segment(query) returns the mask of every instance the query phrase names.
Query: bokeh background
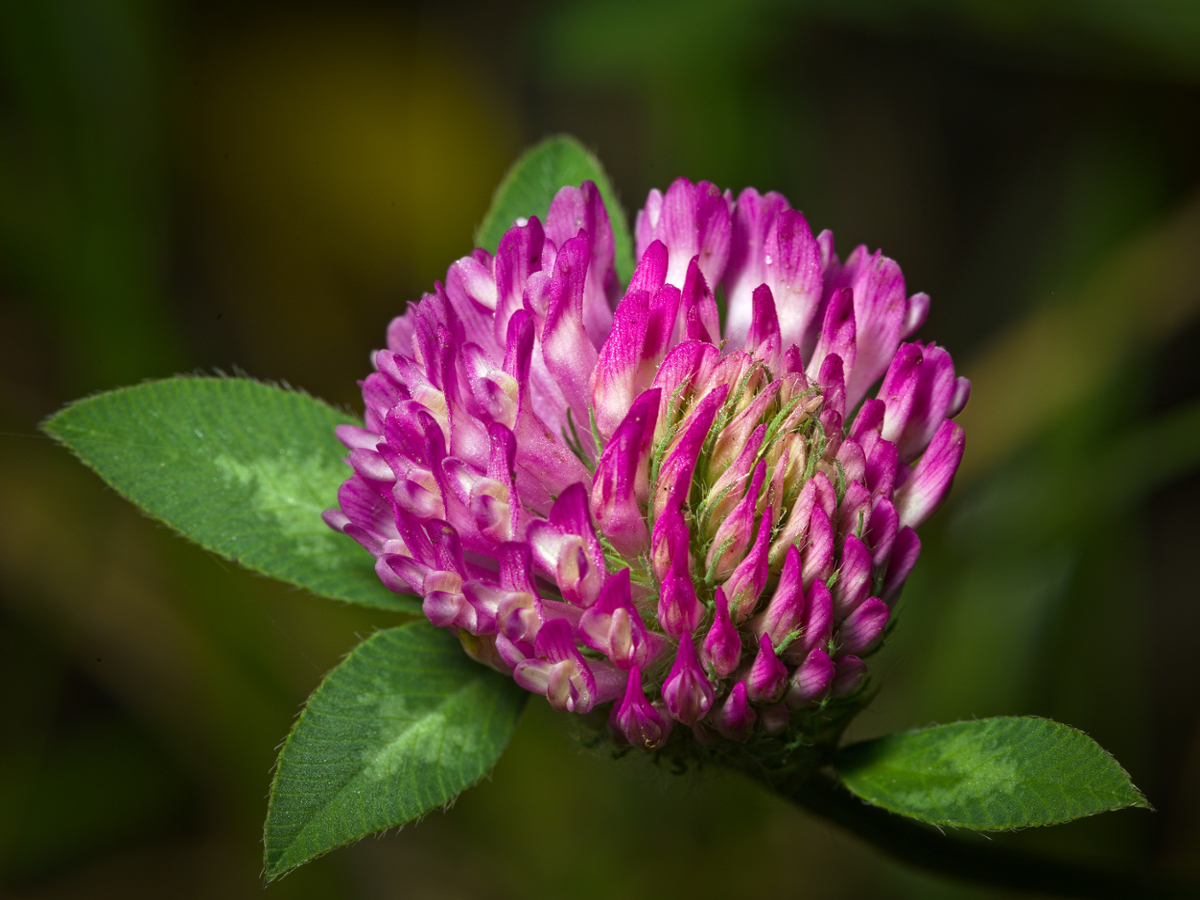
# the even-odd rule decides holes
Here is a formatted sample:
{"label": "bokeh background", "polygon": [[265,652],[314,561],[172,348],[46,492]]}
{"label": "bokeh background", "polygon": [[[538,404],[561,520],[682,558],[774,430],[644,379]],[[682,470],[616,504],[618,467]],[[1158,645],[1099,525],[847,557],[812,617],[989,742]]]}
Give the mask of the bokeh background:
{"label": "bokeh background", "polygon": [[[360,637],[398,620],[293,591],[213,558],[142,516],[36,430],[38,422],[72,398],[145,379],[218,368],[286,382],[358,410],[357,384],[389,321],[465,253],[502,171],[522,148],[548,134],[571,131],[601,155],[630,211],[676,175],[783,191],[816,228],[833,228],[843,255],[862,241],[900,261],[910,286],[935,298],[923,336],[949,346],[976,389],[964,415],[968,452],[953,497],[922,532],[926,550],[902,600],[897,634],[875,664],[885,687],[853,735],[996,714],[1048,715],[1084,729],[1117,756],[1157,807],[995,838],[997,844],[1087,862],[1200,877],[1200,524],[1200,6],[1191,0],[613,0],[432,3],[45,0],[0,4],[0,891],[12,898],[259,897],[265,798],[275,751],[307,695]],[[544,703],[533,702],[492,778],[415,826],[333,853],[268,887],[266,897],[444,898],[766,896],[821,898],[1002,896],[913,871],[734,776],[681,777],[582,748]]]}

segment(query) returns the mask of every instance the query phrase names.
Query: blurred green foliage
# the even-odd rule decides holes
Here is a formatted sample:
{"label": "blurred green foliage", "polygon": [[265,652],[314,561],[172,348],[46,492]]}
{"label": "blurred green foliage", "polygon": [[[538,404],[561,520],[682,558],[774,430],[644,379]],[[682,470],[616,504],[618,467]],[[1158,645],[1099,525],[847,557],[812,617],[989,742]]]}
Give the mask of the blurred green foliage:
{"label": "blurred green foliage", "polygon": [[[965,414],[966,464],[950,501],[922,533],[926,549],[902,600],[897,633],[880,656],[883,690],[852,736],[976,716],[1041,713],[1085,730],[1115,754],[1160,811],[1123,813],[994,839],[1007,846],[1200,877],[1200,598],[1194,575],[1200,478],[1200,7],[1191,2],[928,0],[632,2],[383,4],[51,0],[0,6],[0,678],[0,891],[11,897],[260,896],[261,823],[274,753],[306,695],[357,639],[398,619],[314,598],[221,563],[147,520],[36,431],[36,423],[76,396],[182,370],[242,367],[255,377],[283,379],[350,408],[387,321],[464,254],[508,161],[545,133],[573,132],[600,156],[630,212],[677,174],[782,191],[820,228],[833,228],[843,255],[859,241],[883,248],[935,305],[921,336],[947,345],[976,389]],[[907,869],[733,777],[709,772],[686,778],[582,750],[545,704],[532,703],[491,780],[418,825],[322,859],[269,888],[275,896],[728,896],[745,888],[815,897],[984,895]]]}

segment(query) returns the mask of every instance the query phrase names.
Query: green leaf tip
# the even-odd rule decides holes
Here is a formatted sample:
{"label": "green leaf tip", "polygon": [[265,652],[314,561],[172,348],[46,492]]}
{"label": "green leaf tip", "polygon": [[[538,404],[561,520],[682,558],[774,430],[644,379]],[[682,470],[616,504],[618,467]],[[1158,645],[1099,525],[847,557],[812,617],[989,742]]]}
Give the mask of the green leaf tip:
{"label": "green leaf tip", "polygon": [[370,554],[353,540],[330,529],[321,518],[323,510],[337,505],[337,489],[351,472],[342,461],[345,451],[333,432],[338,424],[358,424],[355,419],[308,395],[245,378],[189,376],[150,382],[95,395],[72,403],[42,424],[42,429],[73,452],[117,492],[154,517],[209,550],[246,567],[324,596],[377,608],[420,615],[421,607],[415,598],[390,592],[378,580]]}
{"label": "green leaf tip", "polygon": [[524,153],[511,167],[497,188],[490,208],[475,235],[476,245],[495,254],[500,240],[516,219],[536,216],[544,220],[554,196],[562,186],[577,186],[589,179],[596,184],[603,198],[614,234],[617,273],[622,283],[627,283],[634,269],[633,244],[626,218],[611,182],[596,156],[573,136],[557,135],[543,140]]}
{"label": "green leaf tip", "polygon": [[835,767],[845,786],[855,795],[873,805],[935,825],[994,831],[1062,823],[1101,812],[1130,807],[1152,808],[1114,758],[1083,732],[1052,720],[1028,717],[1001,717],[950,724],[890,735],[844,747],[835,758]]}
{"label": "green leaf tip", "polygon": [[444,805],[485,776],[495,764],[511,736],[528,694],[510,679],[468,658],[454,636],[423,621],[378,632],[359,645],[330,673],[309,700],[281,749],[264,828],[264,875],[268,881],[332,849],[383,829],[399,826]]}

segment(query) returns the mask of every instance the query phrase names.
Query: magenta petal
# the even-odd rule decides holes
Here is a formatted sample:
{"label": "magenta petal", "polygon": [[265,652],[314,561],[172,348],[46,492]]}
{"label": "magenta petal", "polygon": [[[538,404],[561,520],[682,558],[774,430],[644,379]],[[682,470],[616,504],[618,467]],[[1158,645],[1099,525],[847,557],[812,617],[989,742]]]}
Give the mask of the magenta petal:
{"label": "magenta petal", "polygon": [[862,536],[866,534],[872,512],[872,497],[870,491],[860,482],[855,481],[850,484],[842,499],[838,514],[837,531],[840,539],[850,535]]}
{"label": "magenta petal", "polygon": [[520,386],[495,360],[503,357],[503,350],[494,355],[476,344],[470,343],[463,347],[460,359],[470,392],[465,397],[472,415],[482,420],[499,423],[511,428],[515,425],[520,395]]}
{"label": "magenta petal", "polygon": [[424,295],[415,312],[414,349],[417,362],[421,364],[433,385],[443,391],[452,386],[446,377],[446,358],[453,350],[455,344],[465,343],[459,324],[451,306],[440,284],[435,283],[434,293]]}
{"label": "magenta petal", "polygon": [[[564,489],[552,506],[549,517],[549,522],[569,534],[579,535],[582,539],[588,559],[598,576],[602,575],[606,569],[606,562],[603,549],[593,526],[587,489],[582,482],[577,482]],[[597,593],[600,586],[598,582],[596,586]]]}
{"label": "magenta petal", "polygon": [[813,507],[809,525],[808,540],[803,553],[803,580],[806,587],[818,581],[822,581],[832,575],[834,560],[834,532],[829,517],[820,505]]}
{"label": "magenta petal", "polygon": [[709,181],[693,184],[686,179],[678,178],[671,185],[664,196],[653,190],[643,210],[637,216],[636,229],[638,250],[643,251],[654,238],[663,241],[669,250],[670,258],[667,281],[682,288],[687,266],[693,257],[700,256],[701,270],[708,284],[716,284],[721,281],[728,260],[731,236],[731,200]]}
{"label": "magenta petal", "polygon": [[761,359],[772,373],[780,372],[782,360],[782,342],[775,302],[769,287],[765,283],[754,290],[752,301],[753,307],[751,324],[746,339],[745,349],[757,359]]}
{"label": "magenta petal", "polygon": [[[385,540],[398,537],[392,505],[379,493],[355,474],[340,486],[338,492],[339,511],[329,510],[325,516],[341,511],[337,521],[342,522],[340,529],[349,534],[378,556]],[[439,507],[441,498],[435,498]]]}
{"label": "magenta petal", "polygon": [[497,556],[499,563],[499,582],[502,588],[508,590],[535,593],[532,571],[532,552],[530,546],[523,542],[509,542],[500,547]]}
{"label": "magenta petal", "polygon": [[828,694],[835,674],[835,667],[833,662],[823,649],[813,649],[792,674],[789,680],[785,701],[789,708],[794,709],[819,705]]}
{"label": "magenta petal", "polygon": [[868,435],[873,433],[878,435],[882,427],[887,407],[883,400],[874,398],[864,400],[852,422],[848,437],[860,443],[869,455],[874,443],[868,439]]}
{"label": "magenta petal", "polygon": [[649,384],[673,342],[681,303],[681,294],[678,288],[667,283],[653,295],[648,309],[649,315],[645,340],[642,351],[639,387]]}
{"label": "magenta petal", "polygon": [[536,659],[525,660],[514,668],[514,680],[528,690],[545,695],[555,710],[583,714],[591,711],[597,701],[594,677],[581,656],[578,662],[571,660],[552,662]]}
{"label": "magenta petal", "polygon": [[767,237],[764,263],[779,315],[779,322],[783,345],[797,344],[802,354],[811,353],[817,339],[823,289],[819,247],[805,218],[799,211],[787,210],[778,217]]}
{"label": "magenta petal", "polygon": [[584,540],[581,536],[569,533],[551,523],[534,519],[527,528],[527,539],[535,560],[541,570],[555,581],[564,598],[569,602],[583,608],[591,605],[598,593],[604,577],[603,570],[598,570],[590,563]]}
{"label": "magenta petal", "polygon": [[547,369],[557,383],[580,429],[590,420],[589,405],[591,377],[598,359],[597,350],[584,328],[583,313],[585,278],[589,265],[588,236],[582,232],[559,248],[555,263],[544,324],[540,334],[542,355]]}
{"label": "magenta petal", "polygon": [[761,518],[755,542],[724,585],[736,621],[740,624],[753,614],[768,578],[768,551],[773,522],[772,508],[767,506]]}
{"label": "magenta petal", "polygon": [[508,333],[510,318],[518,311],[523,309],[523,297],[526,284],[530,275],[541,270],[541,256],[544,244],[544,231],[537,217],[531,217],[525,225],[513,227],[501,238],[494,262],[497,296],[494,326],[494,333],[497,344],[503,344]]}
{"label": "magenta petal", "polygon": [[374,449],[381,439],[380,435],[363,428],[344,424],[335,427],[335,435],[346,447],[353,450],[359,448]]}
{"label": "magenta petal", "polygon": [[585,644],[611,658],[610,632],[613,615],[616,611],[633,609],[630,593],[630,570],[626,568],[610,576],[601,589],[595,603],[582,613],[580,620],[580,640]]}
{"label": "magenta petal", "polygon": [[675,719],[686,725],[692,725],[704,718],[712,707],[715,697],[713,689],[702,669],[690,634],[684,634],[681,639],[674,664],[662,688],[662,695],[668,710]]}
{"label": "magenta petal", "polygon": [[878,567],[886,563],[891,553],[899,528],[899,519],[895,504],[886,496],[880,496],[875,502],[866,534],[866,542],[871,547],[873,564]]}
{"label": "magenta petal", "polygon": [[840,466],[846,482],[866,482],[866,456],[862,447],[858,442],[851,439],[843,440],[836,453],[836,460]]}
{"label": "magenta petal", "polygon": [[520,506],[516,483],[516,439],[511,430],[502,425],[495,423],[489,426],[488,431],[492,446],[488,469],[488,475],[491,480],[502,485],[507,496],[505,502],[509,507],[508,529],[506,539],[511,539],[516,536],[518,527]]}
{"label": "magenta petal", "polygon": [[728,385],[720,385],[711,391],[700,401],[689,415],[690,420],[660,469],[654,500],[654,518],[660,518],[668,505],[678,509],[685,503],[699,454],[717,413],[728,392]]}
{"label": "magenta petal", "polygon": [[785,350],[783,356],[783,370],[784,374],[793,374],[803,376],[804,370],[803,360],[798,347],[794,345],[786,345],[785,341]]}
{"label": "magenta petal", "polygon": [[667,637],[678,640],[686,633],[690,633],[698,627],[703,617],[704,608],[697,596],[693,579],[689,570],[689,561],[687,531],[683,529],[678,535],[671,553],[671,565],[661,583],[657,614],[658,620]]}
{"label": "magenta petal", "polygon": [[874,648],[882,636],[890,615],[890,609],[887,604],[878,598],[870,598],[855,609],[839,627],[838,634],[839,651],[856,655],[865,653]]}
{"label": "magenta petal", "polygon": [[816,489],[816,505],[820,507],[830,519],[838,514],[838,490],[823,472],[819,472],[812,477],[812,484]]}
{"label": "magenta petal", "polygon": [[787,202],[778,193],[760,196],[748,189],[739,198],[735,213],[733,247],[726,282],[726,294],[729,306],[727,334],[734,347],[741,346],[750,326],[752,292],[762,283],[772,291],[777,311],[783,346],[797,345],[800,355],[810,354],[815,346],[823,290],[820,251],[804,216],[788,207]]}
{"label": "magenta petal", "polygon": [[464,628],[474,633],[477,621],[474,610],[460,591],[451,592],[431,590],[425,592],[422,605],[424,614],[433,625],[440,627],[448,627],[452,626]]}
{"label": "magenta petal", "polygon": [[[527,689],[545,693],[552,706],[557,710],[585,714],[593,708],[598,698],[595,679],[589,667],[575,646],[569,625],[564,620],[551,620],[540,629],[535,644],[535,651],[540,658],[550,663],[550,668],[538,667],[525,676],[535,687],[523,684]],[[521,683],[522,668],[531,664],[527,662],[517,666],[513,676]],[[545,677],[544,691],[541,683]]]}
{"label": "magenta petal", "polygon": [[834,661],[835,673],[831,685],[831,692],[834,697],[846,696],[851,693],[861,685],[866,673],[867,666],[861,659],[853,655],[838,656]]}
{"label": "magenta petal", "polygon": [[678,551],[690,553],[690,532],[681,508],[668,507],[655,523],[651,538],[651,547],[650,556],[651,568],[655,578],[661,581],[665,579],[675,564],[675,556]]}
{"label": "magenta petal", "polygon": [[[756,506],[766,473],[766,460],[758,462],[745,495],[718,527],[711,542],[705,565],[706,572],[712,572],[715,579],[724,583],[735,615],[741,621],[750,614],[758,597],[753,591],[762,562],[755,560],[735,586],[728,583],[737,567],[747,556],[747,548],[755,533]],[[740,591],[736,597],[732,592],[733,587]],[[761,537],[761,527],[758,532]]]}
{"label": "magenta petal", "polygon": [[[387,328],[386,334],[387,349],[393,352],[409,354],[414,354],[415,320],[415,304],[407,309],[405,313],[392,319]],[[494,269],[494,260],[491,264]]]}
{"label": "magenta petal", "polygon": [[523,503],[532,510],[541,512],[548,507],[551,495],[559,493],[571,483],[590,478],[590,473],[551,427],[534,410],[533,392],[530,385],[533,374],[532,353],[536,342],[532,318],[522,309],[513,314],[508,332],[504,369],[520,387],[519,413],[513,430],[517,444],[517,477]]}
{"label": "magenta petal", "polygon": [[946,418],[958,391],[952,359],[944,349],[935,345],[921,347],[920,363],[907,381],[890,389],[905,391],[912,396],[908,397],[909,408],[901,429],[896,428],[899,422],[890,418],[886,422],[881,436],[898,444],[900,461],[910,463],[923,453],[941,422]]}
{"label": "magenta petal", "polygon": [[891,362],[878,393],[878,399],[884,403],[886,408],[881,433],[882,437],[895,443],[905,432],[918,391],[924,354],[919,344],[903,344]]}
{"label": "magenta petal", "polygon": [[669,401],[681,389],[694,388],[707,382],[719,357],[719,351],[713,344],[696,340],[687,340],[669,351],[653,380],[652,387],[661,389],[662,393],[668,400],[660,405],[659,418],[654,432],[662,437],[668,427],[667,417],[671,415],[678,416],[680,411],[671,407]]}
{"label": "magenta petal", "polygon": [[745,681],[750,699],[762,703],[772,703],[778,700],[783,694],[788,676],[788,669],[775,653],[770,637],[764,633],[760,638],[758,654]]}
{"label": "magenta petal", "polygon": [[899,265],[879,252],[870,255],[865,247],[861,246],[853,252],[843,268],[839,283],[848,283],[853,289],[857,332],[858,355],[855,361],[847,360],[847,400],[851,408],[857,405],[869,388],[886,370],[899,342],[909,311],[909,303],[905,296],[905,283]]}
{"label": "magenta petal", "polygon": [[493,267],[469,255],[453,263],[447,272],[445,283],[446,296],[462,324],[465,337],[469,341],[481,344],[494,352],[499,346],[494,330],[494,313],[498,298]]}
{"label": "magenta petal", "polygon": [[[514,676],[515,681],[515,670],[518,665],[531,658],[533,650],[532,645],[519,645],[502,634],[497,634],[494,639],[496,652],[501,661]],[[519,682],[517,683],[528,690],[532,690]]]}
{"label": "magenta petal", "polygon": [[596,704],[601,704],[613,701],[623,696],[628,680],[628,671],[619,667],[605,660],[593,660],[588,663],[589,668],[592,673],[596,687]]}
{"label": "magenta petal", "polygon": [[[748,406],[724,425],[713,444],[708,463],[708,472],[713,473],[723,473],[718,480],[718,484],[732,474],[729,470],[731,462],[738,473],[738,477],[743,480],[758,460],[757,454],[767,430],[766,424],[761,422],[764,414],[779,393],[780,382],[776,381],[760,392]],[[714,483],[711,493],[718,488]],[[740,489],[733,499],[742,494]]]}
{"label": "magenta petal", "polygon": [[648,750],[654,749],[662,745],[669,735],[673,722],[669,717],[664,716],[648,702],[643,691],[640,667],[635,665],[630,670],[622,702],[614,706],[609,724],[627,739],[633,746]]}
{"label": "magenta petal", "polygon": [[[708,467],[710,473],[724,471],[710,487],[703,506],[703,515],[698,523],[702,531],[709,531],[714,524],[722,522],[747,494],[752,470],[759,462],[759,454],[767,429],[766,424],[760,424],[746,437],[740,415],[721,431],[713,448]],[[729,453],[735,450],[740,441],[743,445],[740,454],[730,464]],[[753,403],[750,409],[749,424],[753,423]],[[779,466],[775,475],[783,475],[783,467]]]}
{"label": "magenta petal", "polygon": [[879,438],[874,444],[866,461],[865,478],[867,486],[875,496],[890,495],[895,487],[899,466],[898,448],[892,442]]}
{"label": "magenta petal", "polygon": [[798,548],[805,546],[813,509],[816,501],[817,486],[814,479],[810,479],[803,486],[782,529],[772,545],[769,556],[770,563],[774,566],[779,566],[789,548],[794,546]]}
{"label": "magenta petal", "polygon": [[494,613],[497,633],[532,654],[533,644],[543,624],[542,604],[535,593],[521,591],[508,591],[499,596]]}
{"label": "magenta petal", "polygon": [[930,306],[930,296],[922,291],[909,296],[906,306],[902,327],[898,338],[903,339],[908,337],[921,327],[927,317]]}
{"label": "magenta petal", "polygon": [[396,476],[393,470],[378,452],[373,449],[360,448],[352,450],[349,457],[350,465],[360,477],[369,482],[379,482],[383,484],[390,484],[395,482]]}
{"label": "magenta petal", "polygon": [[948,408],[945,414],[947,418],[953,418],[957,416],[965,406],[970,396],[971,382],[966,378],[961,376],[956,378],[955,383],[955,390]]}
{"label": "magenta petal", "polygon": [[[821,386],[823,399],[822,417],[834,412],[839,418],[845,414],[845,383],[843,361],[840,355],[832,353],[825,357],[816,376],[817,383]],[[839,430],[837,434],[830,433],[830,429],[826,426],[826,435],[829,440],[842,438]]]}
{"label": "magenta petal", "polygon": [[595,347],[599,347],[611,328],[612,307],[616,300],[619,286],[614,266],[615,244],[610,221],[599,191],[593,182],[587,180],[578,188],[567,186],[559,189],[552,202],[546,217],[545,229],[546,237],[560,248],[581,229],[589,236],[591,262],[588,268],[583,301],[583,322],[588,335]]}
{"label": "magenta petal", "polygon": [[871,554],[865,543],[851,534],[845,539],[839,570],[839,576],[831,591],[835,616],[840,619],[846,618],[866,599],[870,590],[873,576],[873,566]]}
{"label": "magenta petal", "polygon": [[[844,434],[842,413],[836,409],[823,409],[818,417],[825,439],[825,454],[835,456],[839,451]],[[835,355],[826,358],[826,364],[831,360],[839,360]]]}
{"label": "magenta petal", "polygon": [[502,603],[512,598],[517,592],[507,591],[492,583],[477,578],[465,583],[462,590],[467,601],[474,608],[476,619],[476,627],[472,633],[479,635],[497,633],[496,617]]}
{"label": "magenta petal", "polygon": [[752,295],[755,288],[767,282],[767,269],[764,257],[768,233],[781,213],[789,208],[788,200],[774,191],[761,196],[754,188],[747,188],[738,196],[734,209],[729,260],[725,280],[728,311],[726,335],[734,347],[742,348],[752,317]]}
{"label": "magenta petal", "polygon": [[715,729],[725,738],[738,741],[745,741],[752,731],[757,717],[755,712],[748,702],[748,690],[745,681],[739,681],[734,686],[723,704],[713,715],[712,719]]}
{"label": "magenta petal", "polygon": [[756,637],[769,636],[774,646],[779,646],[794,632],[800,629],[805,606],[805,600],[802,587],[800,554],[795,546],[789,546],[786,552],[784,565],[774,592],[766,610],[750,622],[750,630]]}
{"label": "magenta petal", "polygon": [[505,337],[505,356],[502,369],[520,385],[528,383],[530,379],[530,371],[532,360],[532,353],[536,337],[533,319],[523,308],[514,312],[507,325]]}
{"label": "magenta petal", "polygon": [[458,533],[452,525],[446,522],[430,521],[425,524],[425,529],[434,550],[437,568],[447,572],[457,573],[460,577],[465,576],[467,572],[461,544]]}
{"label": "magenta petal", "polygon": [[[664,194],[658,189],[652,187],[643,206],[636,215],[634,226],[635,248],[635,256],[640,260],[654,243],[662,243],[656,239],[657,223],[661,217]],[[666,270],[664,265],[664,280]]]}
{"label": "magenta petal", "polygon": [[920,554],[920,541],[915,531],[910,527],[906,527],[897,533],[882,586],[882,599],[889,604],[893,603]]}
{"label": "magenta petal", "polygon": [[669,256],[666,246],[660,241],[653,241],[639,256],[639,261],[625,294],[643,291],[652,296],[665,285]]}
{"label": "magenta petal", "polygon": [[526,657],[521,651],[514,651],[512,643],[502,636],[497,639],[497,648],[505,662],[512,666],[514,681],[525,690],[545,696],[555,664],[543,659]]}
{"label": "magenta petal", "polygon": [[662,638],[647,631],[638,612],[631,599],[629,569],[622,569],[608,579],[595,603],[582,614],[579,624],[580,639],[588,646],[604,654],[619,668],[628,669],[632,666],[646,666],[662,648]]}
{"label": "magenta petal", "polygon": [[842,288],[834,292],[826,309],[820,337],[808,363],[807,372],[813,378],[821,371],[821,366],[827,355],[835,354],[841,358],[846,376],[850,376],[854,371],[856,355],[856,320],[853,294],[848,289]]}
{"label": "magenta petal", "polygon": [[661,391],[655,387],[639,396],[605,448],[598,463],[591,492],[591,505],[599,530],[623,557],[634,560],[648,549],[650,537],[641,508],[649,496],[648,465],[654,425],[657,419]]}
{"label": "magenta petal", "polygon": [[805,614],[800,636],[787,648],[784,654],[786,661],[802,661],[813,649],[825,647],[831,639],[833,623],[833,611],[831,594],[824,581],[818,581],[813,583],[808,592]]}
{"label": "magenta petal", "polygon": [[685,339],[715,344],[720,335],[719,326],[719,312],[711,290],[700,269],[697,258],[693,258],[689,263],[681,292],[680,311]]}
{"label": "magenta petal", "polygon": [[826,475],[822,472],[818,472],[812,479],[815,488],[816,498],[816,506],[820,507],[831,520],[836,515],[838,503],[836,490]]}
{"label": "magenta petal", "polygon": [[715,593],[715,609],[713,622],[700,650],[700,656],[705,666],[719,678],[725,678],[736,669],[740,661],[742,649],[741,638],[731,618],[727,599],[722,588],[718,586]]}
{"label": "magenta petal", "polygon": [[650,295],[644,291],[630,291],[621,301],[615,310],[612,331],[600,350],[591,379],[591,398],[598,431],[606,439],[610,437],[623,419],[639,390],[638,385],[641,377],[642,357],[650,317],[649,310]]}
{"label": "magenta petal", "polygon": [[919,461],[912,475],[896,493],[895,503],[899,518],[900,527],[917,527],[937,508],[948,490],[962,457],[965,441],[962,427],[946,419],[938,429],[926,451]]}

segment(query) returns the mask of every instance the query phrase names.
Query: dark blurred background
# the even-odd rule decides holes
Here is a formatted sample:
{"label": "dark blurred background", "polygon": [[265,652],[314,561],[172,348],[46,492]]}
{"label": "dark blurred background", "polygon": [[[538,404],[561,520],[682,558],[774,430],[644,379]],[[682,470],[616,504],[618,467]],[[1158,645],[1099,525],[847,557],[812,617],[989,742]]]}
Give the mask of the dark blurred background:
{"label": "dark blurred background", "polygon": [[[574,3],[274,3],[42,0],[0,6],[0,895],[17,898],[261,897],[261,823],[274,753],[308,693],[359,637],[399,620],[293,591],[213,558],[139,514],[37,430],[37,423],[72,398],[149,378],[217,368],[288,382],[350,409],[387,322],[465,253],[502,171],[523,147],[552,132],[571,131],[601,155],[631,212],[676,175],[784,192],[817,229],[833,228],[843,257],[858,242],[882,248],[935,303],[921,337],[948,345],[976,388],[964,415],[968,452],[952,498],[924,530],[925,553],[902,600],[898,631],[875,665],[885,688],[852,728],[855,736],[961,718],[1032,712],[1081,727],[1116,755],[1157,807],[995,838],[995,843],[1071,859],[1200,877],[1200,599],[1196,580],[1200,495],[1200,8],[1193,0],[830,0],[596,0]],[[544,703],[533,701],[494,777],[413,827],[333,853],[267,888],[267,897],[730,897],[737,893],[808,898],[994,896],[906,868],[734,776],[681,777],[582,748]]]}

